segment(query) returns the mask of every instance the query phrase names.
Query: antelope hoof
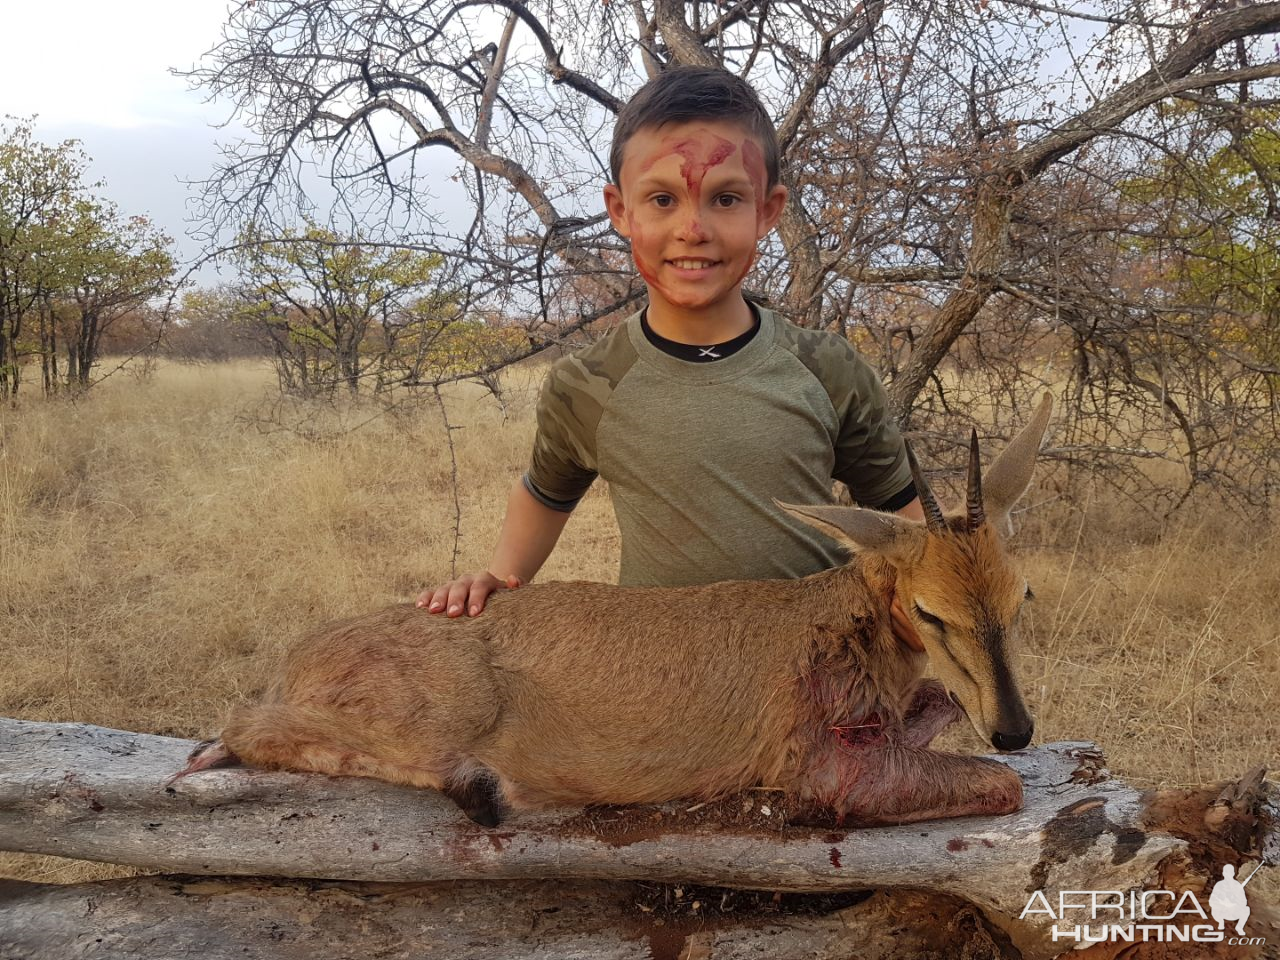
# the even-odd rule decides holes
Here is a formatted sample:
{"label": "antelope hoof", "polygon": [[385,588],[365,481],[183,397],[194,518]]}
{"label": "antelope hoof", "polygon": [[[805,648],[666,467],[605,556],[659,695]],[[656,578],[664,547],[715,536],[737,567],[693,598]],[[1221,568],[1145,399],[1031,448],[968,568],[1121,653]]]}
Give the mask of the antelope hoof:
{"label": "antelope hoof", "polygon": [[481,826],[489,828],[496,827],[503,819],[507,809],[497,778],[488,770],[461,782],[453,781],[445,784],[441,792],[455,803],[469,819]]}
{"label": "antelope hoof", "polygon": [[225,745],[221,739],[214,739],[201,742],[192,751],[184,768],[166,781],[167,786],[188,775],[199,771],[223,767],[237,766],[242,763],[241,759]]}
{"label": "antelope hoof", "polygon": [[1019,775],[1007,766],[995,761],[985,761],[984,765],[989,765],[991,769],[975,778],[975,790],[980,791],[977,798],[981,809],[974,812],[990,815],[1002,815],[1014,813],[1023,807],[1023,784]]}

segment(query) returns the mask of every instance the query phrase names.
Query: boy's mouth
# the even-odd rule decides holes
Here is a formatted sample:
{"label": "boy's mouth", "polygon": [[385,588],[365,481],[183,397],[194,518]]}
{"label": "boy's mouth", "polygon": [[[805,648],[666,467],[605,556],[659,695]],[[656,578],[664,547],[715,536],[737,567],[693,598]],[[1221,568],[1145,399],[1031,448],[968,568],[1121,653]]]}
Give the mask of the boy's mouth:
{"label": "boy's mouth", "polygon": [[716,265],[719,261],[708,260],[697,258],[679,258],[666,261],[671,265],[680,270],[697,271],[711,268]]}

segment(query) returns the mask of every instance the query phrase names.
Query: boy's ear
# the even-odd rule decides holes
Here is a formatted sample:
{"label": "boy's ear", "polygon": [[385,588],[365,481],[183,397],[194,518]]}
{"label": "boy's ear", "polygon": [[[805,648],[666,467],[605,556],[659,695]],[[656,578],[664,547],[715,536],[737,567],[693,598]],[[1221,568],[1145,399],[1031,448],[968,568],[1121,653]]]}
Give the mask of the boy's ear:
{"label": "boy's ear", "polygon": [[914,562],[923,550],[927,535],[925,525],[897,515],[863,508],[820,505],[811,506],[788,504],[775,500],[775,504],[791,515],[838,541],[855,552],[872,553],[882,556],[897,565]]}
{"label": "boy's ear", "polygon": [[769,191],[760,208],[757,227],[758,239],[763,239],[776,225],[784,212],[789,194],[788,188],[781,184],[775,184]]}
{"label": "boy's ear", "polygon": [[623,237],[629,239],[629,230],[627,224],[625,205],[621,191],[617,185],[611,183],[606,185],[603,192],[606,211],[615,230]]}

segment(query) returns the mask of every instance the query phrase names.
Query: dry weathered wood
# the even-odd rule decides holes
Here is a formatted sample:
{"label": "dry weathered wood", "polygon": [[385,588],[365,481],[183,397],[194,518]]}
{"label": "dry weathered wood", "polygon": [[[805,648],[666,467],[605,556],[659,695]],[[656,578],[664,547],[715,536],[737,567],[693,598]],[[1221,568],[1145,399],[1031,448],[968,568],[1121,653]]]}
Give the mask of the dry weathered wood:
{"label": "dry weathered wood", "polygon": [[989,960],[1013,955],[1006,938],[974,908],[957,899],[903,891],[870,895],[864,901],[825,915],[787,914],[700,917],[641,910],[646,891],[626,883],[521,881],[503,883],[377,884],[289,881],[283,882],[167,877],[58,887],[28,884],[0,884],[0,956],[8,960],[159,960],[241,960],[250,956],[279,960],[345,960],[349,958],[484,960],[685,960],[823,960],[966,957]]}
{"label": "dry weathered wood", "polygon": [[182,766],[192,742],[78,725],[0,720],[0,849],[57,855],[190,873],[401,881],[557,878],[678,881],[744,888],[817,892],[915,887],[977,903],[1027,957],[1057,953],[1046,940],[1048,920],[1040,915],[1018,920],[1032,890],[1141,888],[1171,854],[1186,855],[1187,842],[1160,828],[1161,817],[1179,821],[1173,832],[1195,842],[1199,829],[1240,852],[1275,840],[1274,823],[1254,816],[1266,793],[1258,781],[1243,813],[1215,826],[1203,824],[1216,794],[1188,795],[1155,817],[1150,798],[1107,775],[1099,752],[1089,743],[1059,743],[1003,757],[1024,779],[1027,805],[1016,816],[938,821],[902,827],[851,830],[783,827],[776,797],[768,793],[733,800],[691,813],[677,805],[639,810],[559,811],[511,819],[492,831],[477,827],[440,795],[370,781],[235,769],[198,773],[167,788],[164,781]]}

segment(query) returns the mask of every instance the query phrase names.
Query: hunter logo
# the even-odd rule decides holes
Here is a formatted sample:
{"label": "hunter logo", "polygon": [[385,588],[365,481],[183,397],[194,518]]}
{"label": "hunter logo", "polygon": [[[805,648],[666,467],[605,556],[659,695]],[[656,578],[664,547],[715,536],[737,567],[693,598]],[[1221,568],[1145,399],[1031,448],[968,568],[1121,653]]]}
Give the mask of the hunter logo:
{"label": "hunter logo", "polygon": [[1257,867],[1243,883],[1234,879],[1236,867],[1227,863],[1223,868],[1223,878],[1216,883],[1209,897],[1211,915],[1221,929],[1227,921],[1236,921],[1236,934],[1244,935],[1245,922],[1251,913],[1243,887],[1252,879]]}
{"label": "hunter logo", "polygon": [[[1042,890],[1033,892],[1019,918],[1045,914],[1054,921],[1051,933],[1054,941],[1074,941],[1080,943],[1117,942],[1166,942],[1223,943],[1230,945],[1261,945],[1266,938],[1246,936],[1245,926],[1250,911],[1244,889],[1258,868],[1242,882],[1235,879],[1235,867],[1229,864],[1223,867],[1221,880],[1217,881],[1209,895],[1207,912],[1192,891],[1176,892],[1165,890],[1124,891],[1060,890],[1052,903]],[[1228,922],[1234,923],[1234,930],[1227,929]]]}

